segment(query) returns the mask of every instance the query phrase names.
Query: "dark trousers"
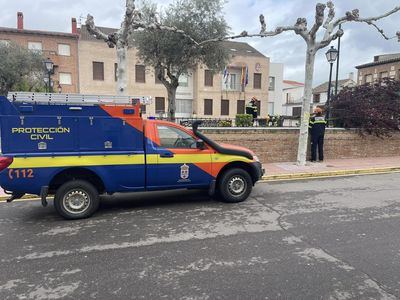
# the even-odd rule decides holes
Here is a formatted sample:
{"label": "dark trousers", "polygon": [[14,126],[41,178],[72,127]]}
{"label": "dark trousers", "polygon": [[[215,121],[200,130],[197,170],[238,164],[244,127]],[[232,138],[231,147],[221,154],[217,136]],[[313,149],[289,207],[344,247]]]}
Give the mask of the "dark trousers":
{"label": "dark trousers", "polygon": [[318,135],[312,135],[311,140],[311,159],[312,161],[316,161],[317,159],[317,147],[318,149],[318,156],[320,161],[324,160],[323,146],[324,144],[324,134],[320,134]]}

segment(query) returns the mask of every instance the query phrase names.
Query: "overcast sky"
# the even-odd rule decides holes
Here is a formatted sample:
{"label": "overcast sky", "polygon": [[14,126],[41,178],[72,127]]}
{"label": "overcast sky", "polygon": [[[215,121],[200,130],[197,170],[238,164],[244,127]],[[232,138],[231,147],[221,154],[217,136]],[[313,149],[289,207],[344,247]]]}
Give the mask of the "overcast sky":
{"label": "overcast sky", "polygon": [[[0,0],[0,5],[2,12],[0,20],[0,27],[16,27],[16,11],[23,11],[25,28],[58,31],[70,31],[70,21],[72,16],[83,21],[88,12],[93,15],[98,26],[119,27],[124,10],[125,0],[13,0]],[[244,30],[251,32],[259,32],[258,16],[261,12],[266,16],[268,28],[271,29],[281,25],[293,25],[298,17],[306,17],[309,24],[313,24],[316,0],[228,0],[224,8],[226,20],[232,29],[232,33],[239,33]],[[400,53],[400,44],[395,38],[386,42],[375,29],[365,24],[346,24],[344,28],[345,34],[342,40],[342,49],[340,78],[347,78],[350,72],[356,72],[353,66],[372,61],[374,55],[388,53]],[[243,39],[265,55],[270,57],[272,62],[284,63],[285,67],[284,79],[304,81],[305,43],[301,38],[290,31],[272,38],[260,39]],[[345,12],[354,8],[359,8],[361,16],[375,16],[387,11],[400,4],[400,0],[335,0],[337,16],[343,16]],[[315,67],[314,85],[328,80],[328,64],[324,55],[327,49],[320,50]],[[394,36],[396,31],[400,30],[400,12],[378,23],[389,36]],[[153,0],[166,6],[171,0]]]}

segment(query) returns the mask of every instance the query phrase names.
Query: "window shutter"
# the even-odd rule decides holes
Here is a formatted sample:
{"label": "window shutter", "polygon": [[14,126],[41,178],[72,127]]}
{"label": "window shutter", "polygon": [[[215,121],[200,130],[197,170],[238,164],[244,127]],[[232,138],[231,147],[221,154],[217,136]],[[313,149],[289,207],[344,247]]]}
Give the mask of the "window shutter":
{"label": "window shutter", "polygon": [[165,113],[165,98],[163,97],[156,97],[155,100],[156,108],[155,106],[156,114]]}
{"label": "window shutter", "polygon": [[213,115],[213,99],[204,99],[204,115]]}
{"label": "window shutter", "polygon": [[229,115],[229,100],[221,100],[221,115]]}
{"label": "window shutter", "polygon": [[104,63],[102,62],[93,62],[93,80],[99,80],[104,81]]}
{"label": "window shutter", "polygon": [[237,114],[244,114],[245,112],[245,100],[238,100],[237,103]]}
{"label": "window shutter", "polygon": [[136,82],[141,83],[145,83],[145,66],[143,65],[136,65],[135,68],[135,74]]}
{"label": "window shutter", "polygon": [[204,82],[205,86],[207,86],[212,87],[213,85],[213,75],[211,71],[209,70],[205,70],[205,84]]}
{"label": "window shutter", "polygon": [[254,73],[254,83],[253,85],[254,89],[261,89],[261,85],[262,75],[261,73]]}

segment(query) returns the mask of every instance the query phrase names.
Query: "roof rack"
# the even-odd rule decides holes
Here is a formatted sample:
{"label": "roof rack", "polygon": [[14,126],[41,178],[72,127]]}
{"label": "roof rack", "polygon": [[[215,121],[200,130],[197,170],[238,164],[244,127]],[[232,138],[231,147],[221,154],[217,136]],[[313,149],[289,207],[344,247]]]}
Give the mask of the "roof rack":
{"label": "roof rack", "polygon": [[69,105],[132,105],[134,102],[146,105],[152,101],[152,96],[126,96],[104,95],[96,95],[74,94],[45,93],[24,92],[9,92],[7,97],[9,101],[13,102],[30,103],[38,104]]}

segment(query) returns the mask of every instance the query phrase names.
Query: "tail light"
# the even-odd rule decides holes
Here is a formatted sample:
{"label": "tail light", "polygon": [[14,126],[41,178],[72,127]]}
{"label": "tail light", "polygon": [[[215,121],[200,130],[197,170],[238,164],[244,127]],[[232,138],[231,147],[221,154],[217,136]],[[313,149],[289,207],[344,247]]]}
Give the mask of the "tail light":
{"label": "tail light", "polygon": [[13,161],[13,158],[11,157],[0,157],[0,171],[2,171],[11,165]]}

